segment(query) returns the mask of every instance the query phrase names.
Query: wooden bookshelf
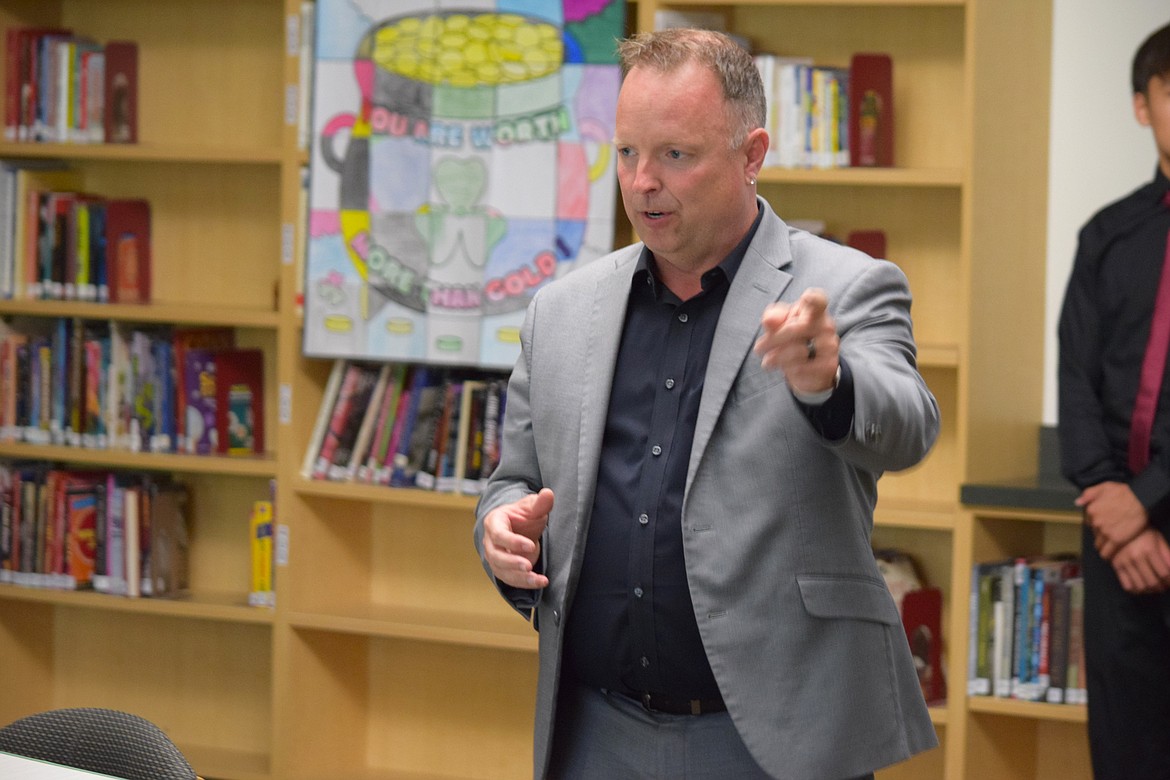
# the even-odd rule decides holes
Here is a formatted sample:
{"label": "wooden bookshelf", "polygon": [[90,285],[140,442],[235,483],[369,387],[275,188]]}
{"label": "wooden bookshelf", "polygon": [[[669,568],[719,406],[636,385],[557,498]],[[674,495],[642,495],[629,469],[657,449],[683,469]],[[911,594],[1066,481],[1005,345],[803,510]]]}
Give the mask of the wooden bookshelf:
{"label": "wooden bookshelf", "polygon": [[[534,634],[488,587],[471,542],[474,499],[411,491],[307,482],[298,474],[331,364],[301,356],[301,323],[293,299],[297,273],[288,241],[299,219],[302,151],[285,105],[298,83],[298,0],[0,0],[0,26],[61,24],[100,40],[131,39],[140,43],[139,145],[126,146],[0,144],[0,157],[67,158],[96,192],[149,198],[155,211],[156,304],[137,308],[20,300],[0,303],[0,315],[233,325],[242,341],[265,348],[269,454],[243,460],[0,445],[0,457],[52,459],[101,467],[174,471],[196,485],[191,598],[152,602],[0,588],[0,663],[6,671],[0,723],[51,706],[102,705],[136,710],[169,731],[206,779],[263,780],[327,777],[515,778],[529,775],[536,662]],[[926,464],[881,481],[874,543],[903,546],[919,558],[931,582],[944,589],[949,700],[931,712],[942,747],[878,774],[882,779],[1087,778],[1082,709],[966,699],[966,593],[972,563],[995,546],[1039,545],[1058,519],[1002,518],[961,508],[959,485],[1025,476],[1034,469],[1041,403],[1051,1],[1047,0],[639,0],[630,6],[632,27],[650,28],[658,8],[715,10],[761,50],[812,56],[818,64],[844,64],[857,51],[887,51],[894,57],[896,118],[895,169],[764,170],[759,188],[785,218],[824,218],[835,232],[882,227],[891,255],[910,278],[921,364],[943,410],[943,434]],[[287,557],[277,568],[277,607],[248,609],[246,521],[251,500],[264,497],[277,477],[277,521],[287,529]]]}
{"label": "wooden bookshelf", "polygon": [[176,742],[205,778],[274,779],[274,703],[277,698],[276,638],[289,629],[276,610],[246,606],[251,574],[246,528],[252,501],[265,498],[282,469],[278,396],[280,353],[295,350],[296,329],[282,311],[294,281],[282,253],[283,223],[295,218],[296,193],[285,186],[296,179],[301,157],[285,125],[286,17],[299,12],[299,1],[263,0],[197,3],[120,0],[96,4],[80,0],[2,0],[0,26],[63,26],[101,42],[125,38],[139,43],[139,144],[131,145],[0,143],[0,158],[61,159],[77,170],[86,190],[112,197],[145,197],[152,205],[153,304],[142,306],[23,300],[0,301],[0,316],[49,319],[68,317],[138,324],[225,325],[235,327],[240,346],[261,347],[266,355],[266,428],[272,432],[266,455],[249,458],[201,457],[0,443],[1,458],[51,461],[82,468],[171,473],[192,488],[191,593],[176,599],[133,598],[0,586],[0,663],[5,669],[0,721],[5,723],[35,711],[68,706],[101,706],[132,710],[159,724]]}

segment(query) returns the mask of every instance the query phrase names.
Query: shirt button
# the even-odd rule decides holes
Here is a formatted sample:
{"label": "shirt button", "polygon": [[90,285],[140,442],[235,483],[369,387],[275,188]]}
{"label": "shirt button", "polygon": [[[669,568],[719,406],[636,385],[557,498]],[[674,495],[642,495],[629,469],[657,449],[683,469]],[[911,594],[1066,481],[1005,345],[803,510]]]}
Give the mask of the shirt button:
{"label": "shirt button", "polygon": [[672,379],[666,379],[664,384],[667,389],[672,389],[675,385],[675,381]]}
{"label": "shirt button", "polygon": [[647,514],[644,513],[639,515],[638,520],[640,524],[644,525],[648,524],[648,519],[649,519]]}
{"label": "shirt button", "polygon": [[644,594],[643,588],[639,587],[635,587],[633,593],[638,598],[642,598]]}
{"label": "shirt button", "polygon": [[684,312],[678,315],[678,320],[683,323],[687,322],[689,318],[688,314]]}
{"label": "shirt button", "polygon": [[662,451],[662,447],[659,445],[654,445],[651,449],[652,454],[655,456],[661,455]]}
{"label": "shirt button", "polygon": [[650,665],[650,660],[645,656],[641,656],[640,662],[643,668],[648,668]]}

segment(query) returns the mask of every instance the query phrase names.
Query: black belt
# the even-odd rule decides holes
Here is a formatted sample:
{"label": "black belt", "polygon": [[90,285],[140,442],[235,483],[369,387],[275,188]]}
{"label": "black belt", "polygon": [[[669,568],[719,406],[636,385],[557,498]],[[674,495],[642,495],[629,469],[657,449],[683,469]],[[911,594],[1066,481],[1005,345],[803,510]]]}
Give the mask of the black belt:
{"label": "black belt", "polygon": [[649,693],[635,694],[628,694],[615,691],[610,691],[639,703],[647,711],[667,714],[682,715],[698,715],[725,712],[727,708],[721,697],[696,699],[689,699]]}

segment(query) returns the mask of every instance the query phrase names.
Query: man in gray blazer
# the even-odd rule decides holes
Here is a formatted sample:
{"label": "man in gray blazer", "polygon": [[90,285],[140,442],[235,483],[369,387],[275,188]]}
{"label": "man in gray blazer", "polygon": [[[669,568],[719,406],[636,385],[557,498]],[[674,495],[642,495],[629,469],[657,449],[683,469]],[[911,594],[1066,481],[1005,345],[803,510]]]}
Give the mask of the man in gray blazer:
{"label": "man in gray blazer", "polygon": [[912,467],[926,455],[939,431],[938,407],[917,370],[907,280],[896,266],[786,226],[754,189],[768,144],[763,87],[750,56],[725,35],[692,29],[639,35],[620,44],[624,79],[618,103],[615,143],[624,206],[642,242],[615,252],[544,287],[531,301],[521,333],[522,353],[509,382],[500,462],[477,507],[475,542],[495,587],[540,631],[533,776],[561,778],[781,778],[819,780],[859,777],[937,745],[897,610],[874,561],[870,544],[877,480],[884,471]]}

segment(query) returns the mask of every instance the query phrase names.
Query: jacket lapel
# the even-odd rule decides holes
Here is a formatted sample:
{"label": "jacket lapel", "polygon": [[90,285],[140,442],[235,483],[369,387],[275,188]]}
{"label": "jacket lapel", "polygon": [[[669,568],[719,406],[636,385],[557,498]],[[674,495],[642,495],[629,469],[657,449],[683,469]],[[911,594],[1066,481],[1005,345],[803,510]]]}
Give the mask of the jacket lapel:
{"label": "jacket lapel", "polygon": [[[626,252],[615,258],[613,272],[600,275],[594,289],[587,320],[583,325],[581,337],[586,340],[584,365],[580,374],[583,380],[580,402],[578,464],[578,517],[588,518],[592,505],[605,423],[629,294],[632,272],[640,252],[640,244],[631,252]],[[587,520],[578,531],[584,535],[588,525]]]}
{"label": "jacket lapel", "polygon": [[752,351],[764,309],[779,298],[792,279],[791,274],[782,269],[792,260],[787,227],[775,214],[764,200],[765,214],[732,284],[722,310],[715,334],[707,369],[688,469],[687,484],[688,490],[733,385],[745,360],[758,359]]}

